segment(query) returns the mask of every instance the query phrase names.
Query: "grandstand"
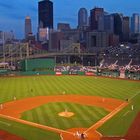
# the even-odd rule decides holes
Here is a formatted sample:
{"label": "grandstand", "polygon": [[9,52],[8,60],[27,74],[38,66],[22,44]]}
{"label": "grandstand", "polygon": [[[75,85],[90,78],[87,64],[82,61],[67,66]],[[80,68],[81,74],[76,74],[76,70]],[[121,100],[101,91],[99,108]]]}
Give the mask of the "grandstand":
{"label": "grandstand", "polygon": [[[111,47],[107,47],[104,51],[92,53],[86,52],[86,53],[78,51],[79,52],[74,52],[72,47],[65,49],[64,52],[47,52],[47,51],[33,45],[26,43],[22,43],[18,42],[20,43],[10,44],[5,44],[3,52],[4,53],[0,54],[0,62],[2,62],[10,64],[10,65],[9,69],[14,70],[17,68],[16,70],[20,70],[26,72],[35,74],[38,72],[45,74],[44,72],[46,72],[50,71],[54,74],[56,72],[61,72],[64,74],[76,74],[80,73],[84,74],[87,72],[91,72],[95,74],[100,75],[111,76],[112,74],[110,73],[115,72],[115,77],[118,77],[120,74],[120,70],[125,69],[126,75],[124,78],[128,78],[130,77],[133,79],[139,75],[140,55],[140,48],[135,46],[131,47],[120,45],[121,46]],[[44,59],[49,59],[47,60],[53,59],[53,61],[49,63],[44,61],[47,61]],[[128,66],[129,63],[129,68]],[[98,69],[99,71],[96,70]]]}

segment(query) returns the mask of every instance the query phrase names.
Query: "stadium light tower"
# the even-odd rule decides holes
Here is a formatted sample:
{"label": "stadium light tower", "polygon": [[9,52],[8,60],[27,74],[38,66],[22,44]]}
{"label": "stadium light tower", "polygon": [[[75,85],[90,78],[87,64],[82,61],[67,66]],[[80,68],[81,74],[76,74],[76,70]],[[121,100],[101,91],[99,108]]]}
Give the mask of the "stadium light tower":
{"label": "stadium light tower", "polygon": [[5,46],[4,35],[4,31],[2,35],[3,47],[3,59],[5,63]]}

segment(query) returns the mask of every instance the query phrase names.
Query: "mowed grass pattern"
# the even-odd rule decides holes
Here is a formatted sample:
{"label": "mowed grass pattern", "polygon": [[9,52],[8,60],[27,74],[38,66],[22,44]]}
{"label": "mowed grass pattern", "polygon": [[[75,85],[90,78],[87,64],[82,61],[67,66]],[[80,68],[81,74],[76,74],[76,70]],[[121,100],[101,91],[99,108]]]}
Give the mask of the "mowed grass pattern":
{"label": "mowed grass pattern", "polygon": [[[124,136],[127,132],[131,124],[135,118],[137,114],[140,110],[140,94],[137,94],[129,103],[129,105],[123,109],[121,111],[108,121],[102,126],[98,129],[103,135],[110,136]],[[134,109],[132,111],[132,105]]]}
{"label": "mowed grass pattern", "polygon": [[[0,103],[7,102],[13,100],[14,95],[19,99],[37,96],[42,96],[57,95],[61,95],[65,91],[66,94],[71,94],[96,96],[100,96],[126,100],[126,98],[130,98],[137,93],[140,94],[140,82],[136,82],[123,80],[111,79],[94,77],[80,76],[33,76],[29,77],[16,77],[18,78],[12,77],[13,78],[1,77],[0,80]],[[50,126],[54,125],[54,127],[65,129],[75,126],[83,127],[87,127],[98,120],[108,113],[99,108],[80,105],[76,104],[61,103],[50,103],[42,106],[30,111],[26,112],[23,118],[29,120],[37,122],[46,125],[50,125]],[[60,140],[59,135],[48,131],[44,131],[27,126],[16,123],[11,122],[10,123],[15,125],[7,126],[2,122],[10,122],[6,120],[0,119],[0,129],[8,130],[8,131],[21,136],[28,140]],[[118,122],[118,124],[124,124],[120,118],[116,119],[114,117],[106,124],[99,130],[106,135],[117,135],[121,134],[121,135],[125,134],[128,128],[136,114],[130,113],[128,116],[128,125],[122,128],[116,127],[115,123]],[[72,119],[66,119],[58,117],[57,114],[60,111],[64,109],[66,107],[77,114]],[[140,111],[139,105],[139,101],[137,100],[133,102],[137,103],[136,104],[136,112]],[[126,107],[126,113],[128,110]],[[59,118],[61,120],[56,120]]]}
{"label": "mowed grass pattern", "polygon": [[[54,133],[49,131],[42,130],[37,128],[22,124],[18,123],[8,120],[0,118],[0,129],[5,130],[13,134],[15,134],[24,138],[24,140],[60,140],[60,138],[59,134]],[[2,140],[4,140],[3,137]],[[10,138],[8,139],[10,140]]]}
{"label": "mowed grass pattern", "polygon": [[[130,98],[132,96],[136,93],[140,92],[140,83],[136,82],[132,82],[123,80],[118,80],[99,78],[94,77],[78,76],[60,76],[62,77],[56,76],[31,76],[33,77],[11,78],[0,78],[0,103],[9,101],[13,100],[14,95],[15,96],[19,99],[36,96],[47,95],[55,95],[62,94],[64,90],[66,94],[72,94],[89,95],[93,95],[107,97],[115,98],[125,100],[126,98]],[[33,92],[31,92],[31,89],[33,89]]]}
{"label": "mowed grass pattern", "polygon": [[[91,126],[93,124],[98,121],[103,117],[109,113],[105,110],[101,108],[97,107],[80,105],[81,104],[67,103],[63,102],[61,103],[49,103],[46,105],[41,106],[32,110],[24,112],[22,116],[22,120],[23,119],[41,124],[49,126],[66,130],[66,129],[78,127],[82,127],[87,128]],[[59,116],[58,113],[63,112],[66,110],[74,113],[74,116],[67,118]]]}

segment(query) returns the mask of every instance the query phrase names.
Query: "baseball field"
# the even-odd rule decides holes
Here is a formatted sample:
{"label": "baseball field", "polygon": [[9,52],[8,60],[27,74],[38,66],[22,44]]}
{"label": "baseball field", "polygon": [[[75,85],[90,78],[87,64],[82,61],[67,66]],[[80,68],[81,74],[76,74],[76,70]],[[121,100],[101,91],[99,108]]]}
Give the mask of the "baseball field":
{"label": "baseball field", "polygon": [[140,101],[140,81],[132,81],[99,77],[89,76],[28,76],[22,77],[0,77],[0,104],[1,102],[0,111],[0,129],[5,130],[11,133],[19,136],[26,140],[58,140],[62,139],[67,140],[78,140],[77,132],[80,133],[86,133],[86,140],[90,140],[95,137],[96,140],[103,136],[124,136],[135,118],[140,109],[139,101]]}

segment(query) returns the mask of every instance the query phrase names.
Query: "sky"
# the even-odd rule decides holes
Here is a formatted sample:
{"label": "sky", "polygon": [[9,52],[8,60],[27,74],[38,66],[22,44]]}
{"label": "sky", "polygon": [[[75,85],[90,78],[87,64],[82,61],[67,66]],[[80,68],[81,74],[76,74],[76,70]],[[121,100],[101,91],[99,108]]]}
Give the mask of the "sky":
{"label": "sky", "polygon": [[[54,4],[54,21],[55,29],[58,22],[65,22],[70,23],[71,27],[76,27],[77,25],[77,16],[78,10],[82,7],[87,8],[88,12],[95,7],[100,7],[104,8],[106,12],[112,13],[119,12],[117,13],[122,13],[126,16],[131,16],[133,12],[134,13],[140,13],[140,1],[138,0],[52,0]],[[0,0],[0,30],[5,31],[9,31],[13,30],[17,38],[23,38],[24,36],[24,21],[26,16],[28,15],[31,17],[33,30],[34,35],[37,31],[38,21],[38,0]]]}

